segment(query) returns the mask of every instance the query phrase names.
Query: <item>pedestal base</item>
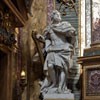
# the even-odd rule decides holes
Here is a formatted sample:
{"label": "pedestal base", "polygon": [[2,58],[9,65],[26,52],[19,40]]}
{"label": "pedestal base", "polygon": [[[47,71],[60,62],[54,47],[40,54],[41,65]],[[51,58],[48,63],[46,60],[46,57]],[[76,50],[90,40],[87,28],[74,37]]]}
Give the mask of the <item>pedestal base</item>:
{"label": "pedestal base", "polygon": [[95,56],[100,55],[100,47],[90,47],[92,48],[85,49],[84,52],[84,57],[93,56]]}
{"label": "pedestal base", "polygon": [[[82,65],[83,71],[82,77],[83,81],[82,79],[83,84],[82,87],[83,85],[82,90],[83,88],[82,95],[82,100],[100,100],[100,87],[99,83],[100,75],[100,55],[95,55],[95,53],[94,56],[90,55],[92,56],[79,57],[78,62]],[[91,51],[93,52],[92,50]],[[95,52],[96,53],[95,51],[94,54]]]}
{"label": "pedestal base", "polygon": [[45,94],[44,96],[44,100],[74,100],[74,94],[70,93],[66,94],[59,94],[53,93],[55,94]]}

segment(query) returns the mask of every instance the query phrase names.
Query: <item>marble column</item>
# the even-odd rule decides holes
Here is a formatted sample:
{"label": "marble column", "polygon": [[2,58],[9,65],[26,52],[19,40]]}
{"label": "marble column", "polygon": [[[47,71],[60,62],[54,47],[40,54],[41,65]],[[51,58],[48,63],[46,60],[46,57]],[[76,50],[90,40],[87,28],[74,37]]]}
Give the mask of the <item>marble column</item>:
{"label": "marble column", "polygon": [[81,27],[80,36],[80,40],[79,38],[80,42],[80,56],[83,56],[83,52],[85,48],[85,0],[81,0],[80,3],[81,1],[81,6],[80,11],[81,9],[80,14],[80,20],[81,24],[80,22],[81,26],[80,29]]}
{"label": "marble column", "polygon": [[86,40],[86,47],[89,48],[91,43],[91,0],[86,0],[86,4],[85,2],[86,6],[85,8],[86,8],[85,14],[86,14],[85,20],[86,18],[86,26],[85,24],[86,28],[85,30]]}
{"label": "marble column", "polygon": [[[86,0],[86,26],[85,24],[86,28],[85,26],[86,30],[85,32],[86,36],[86,47],[87,47],[89,48],[85,48],[84,51],[84,56],[93,56],[100,55],[100,51],[99,53],[100,49],[100,0]],[[90,46],[92,47],[89,47]]]}

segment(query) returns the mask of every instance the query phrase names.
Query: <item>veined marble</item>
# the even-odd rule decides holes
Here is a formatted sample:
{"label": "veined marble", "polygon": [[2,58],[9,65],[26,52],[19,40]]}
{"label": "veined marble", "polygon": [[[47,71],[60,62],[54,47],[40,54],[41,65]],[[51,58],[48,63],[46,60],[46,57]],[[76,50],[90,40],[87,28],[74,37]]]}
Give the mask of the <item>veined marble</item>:
{"label": "veined marble", "polygon": [[82,49],[80,50],[81,56],[83,56],[83,52],[85,47],[85,0],[81,0],[80,3],[81,1],[81,17],[80,15],[81,19],[80,22],[81,20],[81,31],[80,36],[81,34],[80,39],[80,40],[81,44],[80,42],[81,46],[80,48]]}
{"label": "veined marble", "polygon": [[90,47],[91,41],[91,0],[86,0],[86,33],[85,31],[86,37],[86,47]]}
{"label": "veined marble", "polygon": [[92,20],[93,18],[92,25],[93,23],[92,27],[93,25],[92,30],[92,43],[100,43],[100,0],[94,0],[96,1],[92,1]]}

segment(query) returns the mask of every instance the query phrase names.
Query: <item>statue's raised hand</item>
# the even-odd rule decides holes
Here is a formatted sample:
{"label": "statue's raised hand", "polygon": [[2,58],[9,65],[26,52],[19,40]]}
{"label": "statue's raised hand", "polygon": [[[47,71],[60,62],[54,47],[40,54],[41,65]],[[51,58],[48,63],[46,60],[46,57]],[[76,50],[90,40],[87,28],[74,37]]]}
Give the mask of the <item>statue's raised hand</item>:
{"label": "statue's raised hand", "polygon": [[42,42],[46,41],[45,40],[44,36],[40,34],[36,34],[36,38]]}

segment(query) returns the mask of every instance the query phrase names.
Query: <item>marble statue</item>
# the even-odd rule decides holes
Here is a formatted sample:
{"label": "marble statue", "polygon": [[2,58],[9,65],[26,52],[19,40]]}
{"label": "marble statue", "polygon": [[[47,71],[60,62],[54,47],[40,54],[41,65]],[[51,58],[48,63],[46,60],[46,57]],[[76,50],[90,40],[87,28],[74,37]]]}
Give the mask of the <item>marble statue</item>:
{"label": "marble statue", "polygon": [[73,52],[73,48],[75,40],[75,36],[76,36],[75,30],[69,22],[65,21],[61,21],[61,17],[59,12],[56,10],[54,10],[51,15],[51,21],[52,21],[47,27],[44,32],[44,35],[42,36],[39,34],[37,34],[36,38],[42,38],[45,42],[45,46],[44,50],[48,53],[47,54],[44,65],[44,70],[46,73],[46,77],[41,87],[41,92],[43,92],[47,93],[51,91],[48,91],[55,88],[55,90],[53,90],[53,92],[60,93],[66,92],[64,91],[70,92],[68,88],[67,87],[67,82],[68,74],[70,70],[71,65],[70,62],[71,56]]}

